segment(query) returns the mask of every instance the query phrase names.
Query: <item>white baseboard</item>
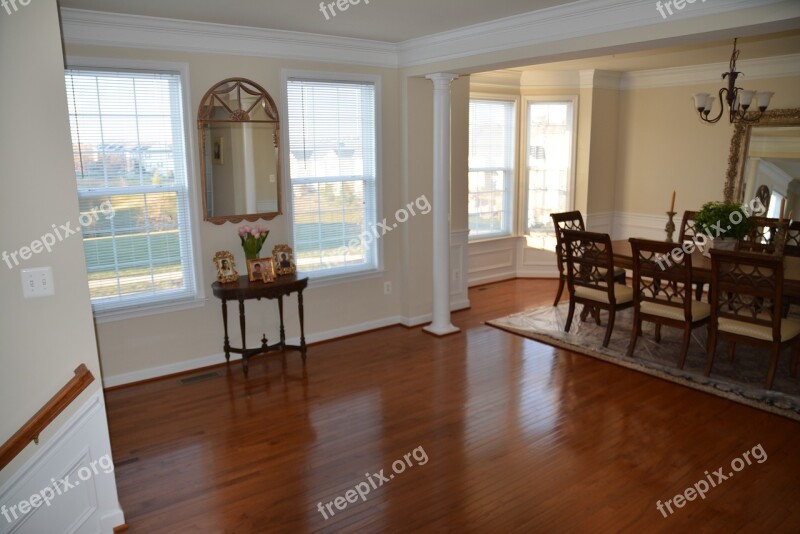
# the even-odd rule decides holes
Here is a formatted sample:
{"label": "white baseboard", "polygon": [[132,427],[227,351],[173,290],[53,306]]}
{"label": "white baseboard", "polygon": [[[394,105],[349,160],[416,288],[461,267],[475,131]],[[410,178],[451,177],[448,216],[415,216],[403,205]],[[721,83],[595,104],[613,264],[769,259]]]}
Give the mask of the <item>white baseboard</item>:
{"label": "white baseboard", "polygon": [[[118,500],[114,472],[108,464],[96,462],[107,455],[112,458],[102,389],[98,390],[55,433],[0,489],[0,503],[13,521],[9,522],[4,516],[0,516],[0,534],[60,532],[100,533],[111,534],[114,528],[125,523],[124,515]],[[18,512],[20,502],[30,500],[32,495],[39,494],[49,487],[54,493],[49,505],[42,504],[23,515]],[[73,488],[61,483],[57,486],[67,490],[59,493],[53,490],[54,480],[59,482],[65,479]],[[11,506],[16,506],[17,518],[10,512]],[[97,474],[90,467],[94,463]],[[78,475],[88,473],[88,478]]]}
{"label": "white baseboard", "polygon": [[[108,376],[103,378],[103,384],[105,388],[110,388],[133,383],[217,365],[225,362],[224,353],[219,353],[162,366],[153,367],[132,372]],[[363,323],[311,334],[306,337],[306,343],[315,343],[343,337],[393,325],[416,326],[431,322],[431,313],[422,316],[411,318],[399,316],[392,316]],[[471,307],[468,298],[451,303],[451,309],[455,311]],[[288,344],[299,344],[299,336],[286,339]],[[241,355],[231,353],[231,361],[237,361],[241,359]]]}

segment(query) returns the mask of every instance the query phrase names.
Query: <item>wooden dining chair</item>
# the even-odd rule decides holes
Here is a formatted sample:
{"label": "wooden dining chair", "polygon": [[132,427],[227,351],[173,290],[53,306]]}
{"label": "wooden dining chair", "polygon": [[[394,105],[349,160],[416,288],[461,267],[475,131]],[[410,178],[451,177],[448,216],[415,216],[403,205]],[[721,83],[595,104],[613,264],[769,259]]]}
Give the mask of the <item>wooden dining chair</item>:
{"label": "wooden dining chair", "polygon": [[784,250],[784,256],[800,257],[800,221],[791,221],[788,227],[786,242]]}
{"label": "wooden dining chair", "polygon": [[781,220],[772,218],[757,216],[750,217],[755,224],[754,228],[744,240],[767,245],[774,245],[776,235],[781,231],[788,232],[789,225],[789,221],[785,219]]}
{"label": "wooden dining chair", "polygon": [[[633,296],[634,316],[630,342],[627,353],[630,358],[633,354],[643,321],[656,323],[655,339],[660,342],[661,325],[683,329],[683,340],[677,366],[681,370],[684,366],[693,329],[708,322],[710,315],[710,306],[706,303],[694,300],[691,281],[692,263],[691,255],[670,256],[674,248],[673,244],[658,241],[630,238],[633,263]],[[668,262],[663,259],[669,256]]]}
{"label": "wooden dining chair", "polygon": [[736,343],[744,343],[752,345],[769,347],[771,353],[765,388],[772,388],[781,349],[788,345],[792,346],[791,375],[796,376],[798,356],[800,352],[800,321],[781,318],[781,301],[783,293],[783,258],[768,254],[712,250],[711,313],[709,324],[708,358],[704,375],[709,376],[712,369],[718,338],[723,337],[728,341],[728,359],[733,360]]}
{"label": "wooden dining chair", "polygon": [[615,321],[616,311],[632,306],[633,290],[628,286],[615,282],[611,241],[609,234],[571,230],[564,230],[566,258],[567,283],[570,297],[569,308],[565,329],[566,333],[570,330],[576,304],[583,304],[584,309],[608,310],[609,316],[603,347],[608,346]]}
{"label": "wooden dining chair", "polygon": [[[554,224],[556,239],[556,247],[557,263],[559,271],[559,284],[556,297],[553,305],[556,306],[560,302],[566,282],[567,277],[565,264],[566,260],[566,253],[563,235],[563,231],[570,230],[584,231],[586,230],[583,218],[580,211],[571,211],[559,213],[550,213]],[[614,276],[616,281],[624,285],[626,281],[626,274],[624,269],[620,268],[614,268]]]}
{"label": "wooden dining chair", "polygon": [[[684,212],[679,232],[678,244],[682,244],[685,242],[694,242],[697,235],[701,233],[699,229],[697,228],[695,218],[697,211],[692,211],[688,210]],[[704,291],[705,284],[701,283],[697,283],[695,290],[695,299],[701,302]]]}

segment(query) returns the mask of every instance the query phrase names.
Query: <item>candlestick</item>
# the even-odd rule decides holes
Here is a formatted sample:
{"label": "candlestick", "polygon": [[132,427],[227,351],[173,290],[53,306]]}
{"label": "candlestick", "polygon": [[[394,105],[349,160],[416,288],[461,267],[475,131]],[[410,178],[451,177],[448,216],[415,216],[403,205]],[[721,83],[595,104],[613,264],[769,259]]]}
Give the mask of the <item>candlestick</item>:
{"label": "candlestick", "polygon": [[674,190],[672,194],[671,203],[670,207],[669,212],[674,212],[675,210],[676,191]]}
{"label": "candlestick", "polygon": [[[673,219],[676,214],[677,213],[672,210],[667,213],[668,217],[668,221],[665,228],[666,236],[666,243],[673,243],[673,235],[675,231],[676,227]],[[674,205],[674,199],[673,202]]]}

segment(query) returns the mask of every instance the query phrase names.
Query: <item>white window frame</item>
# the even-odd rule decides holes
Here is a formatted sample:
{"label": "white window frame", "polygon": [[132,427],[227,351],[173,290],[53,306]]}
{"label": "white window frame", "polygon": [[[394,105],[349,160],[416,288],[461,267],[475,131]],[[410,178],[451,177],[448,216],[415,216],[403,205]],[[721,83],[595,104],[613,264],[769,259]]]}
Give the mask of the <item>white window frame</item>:
{"label": "white window frame", "polygon": [[[512,152],[511,162],[512,168],[506,188],[506,210],[508,214],[508,226],[507,230],[494,233],[469,236],[468,241],[472,243],[506,238],[514,236],[518,227],[517,220],[517,213],[518,207],[515,201],[517,197],[519,169],[518,165],[519,159],[519,144],[520,132],[524,130],[520,129],[520,100],[519,96],[493,94],[489,93],[474,92],[470,94],[470,100],[484,100],[504,102],[511,102],[515,105],[513,115],[514,121],[513,130],[511,134]],[[468,175],[470,171],[468,162]]]}
{"label": "white window frame", "polygon": [[[295,246],[294,225],[294,212],[289,153],[289,123],[287,82],[293,78],[317,81],[368,83],[374,84],[375,92],[375,197],[376,221],[383,221],[382,180],[382,99],[381,76],[350,73],[286,69],[281,70],[282,115],[285,125],[281,130],[282,159],[282,167],[284,171],[282,192],[284,205],[288,207],[289,222],[287,230],[289,242],[294,250]],[[308,286],[317,287],[383,276],[384,271],[383,238],[374,240],[370,246],[376,247],[376,265],[357,270],[337,268],[304,272],[311,280]]]}
{"label": "white window frame", "polygon": [[519,208],[520,212],[518,231],[521,236],[528,237],[528,206],[529,188],[528,151],[530,144],[529,117],[529,109],[530,103],[541,103],[568,102],[572,103],[572,137],[570,158],[572,162],[569,183],[568,204],[566,211],[573,210],[575,205],[577,160],[578,123],[579,111],[579,100],[578,95],[527,95],[523,97],[524,109],[520,110],[520,121],[524,121],[524,147],[520,146],[518,160],[520,164],[519,170],[520,180]]}
{"label": "white window frame", "polygon": [[168,71],[180,73],[183,110],[187,182],[187,189],[190,227],[189,231],[192,247],[192,260],[195,279],[194,297],[184,298],[147,304],[133,304],[110,310],[94,312],[95,318],[98,324],[202,307],[206,304],[205,285],[199,229],[201,222],[200,215],[203,211],[199,208],[197,196],[197,179],[195,159],[198,153],[197,149],[196,130],[193,125],[194,112],[190,108],[191,99],[188,63],[102,58],[74,56],[67,56],[67,69],[105,69],[121,71]]}

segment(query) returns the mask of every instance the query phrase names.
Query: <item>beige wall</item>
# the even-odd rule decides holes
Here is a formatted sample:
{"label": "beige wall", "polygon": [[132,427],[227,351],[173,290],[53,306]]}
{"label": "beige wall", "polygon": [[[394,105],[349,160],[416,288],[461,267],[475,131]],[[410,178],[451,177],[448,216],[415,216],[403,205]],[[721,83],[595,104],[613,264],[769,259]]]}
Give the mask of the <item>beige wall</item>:
{"label": "beige wall", "polygon": [[[716,93],[722,84],[714,84],[629,90],[620,92],[619,129],[617,148],[617,173],[615,211],[655,215],[662,215],[667,211],[672,191],[677,191],[676,212],[697,209],[706,201],[722,199],[730,142],[733,130],[726,117],[712,125],[701,122],[693,106],[692,95],[697,92]],[[770,108],[800,107],[800,77],[775,79],[758,79],[741,82],[748,89],[775,91]]]}
{"label": "beige wall", "polygon": [[[199,229],[202,248],[203,283],[208,301],[201,308],[98,324],[98,338],[104,376],[113,376],[187,361],[221,353],[223,334],[219,301],[210,294],[210,285],[216,277],[211,258],[217,250],[233,251],[240,274],[245,271],[244,254],[239,243],[236,224],[214,225],[203,221],[199,208],[193,217]],[[67,46],[68,56],[147,60],[188,63],[189,68],[191,99],[189,106],[193,125],[199,103],[206,90],[223,79],[236,76],[248,78],[263,86],[273,97],[282,111],[281,70],[285,68],[379,75],[382,81],[381,178],[383,217],[393,218],[397,209],[405,205],[400,176],[399,82],[397,70],[246,57],[85,46]],[[412,227],[428,233],[430,217],[419,216],[381,239],[385,271],[380,277],[309,289],[304,293],[306,336],[348,327],[400,315],[403,290],[400,250],[403,232]],[[266,324],[267,338],[277,339],[277,303],[253,301],[247,304],[248,330],[248,346],[255,346]],[[271,231],[263,250],[271,251],[275,244],[288,242],[289,215],[285,214],[265,223]],[[293,296],[287,303],[286,327],[288,337],[299,335],[299,325],[295,312],[296,301]],[[431,190],[415,185],[408,192],[412,200]],[[202,206],[198,175],[193,178],[198,206]],[[393,294],[384,296],[384,281],[393,281]],[[232,328],[231,344],[240,345],[238,329]],[[195,173],[199,173],[199,155],[192,154]],[[197,146],[196,129],[190,128],[189,132]],[[429,246],[421,249],[427,257]],[[231,304],[231,316],[236,317]]]}
{"label": "beige wall", "polygon": [[[61,41],[55,0],[40,0],[21,7],[11,15],[0,10],[0,114],[4,120],[0,133],[3,191],[0,203],[0,249],[11,254],[52,230],[51,225],[71,224],[77,227],[79,214],[65,94]],[[76,367],[83,362],[99,379],[100,371],[90,305],[82,241],[77,234],[56,244],[50,253],[43,251],[13,269],[0,262],[0,299],[2,303],[0,334],[0,403],[4,410],[0,419],[0,442],[4,442],[33,415],[71,378]],[[22,295],[20,268],[52,266],[56,296],[25,300]],[[101,387],[98,379],[43,433],[40,443],[45,444],[73,412]],[[0,484],[4,483],[38,447],[31,445],[0,473]]]}

